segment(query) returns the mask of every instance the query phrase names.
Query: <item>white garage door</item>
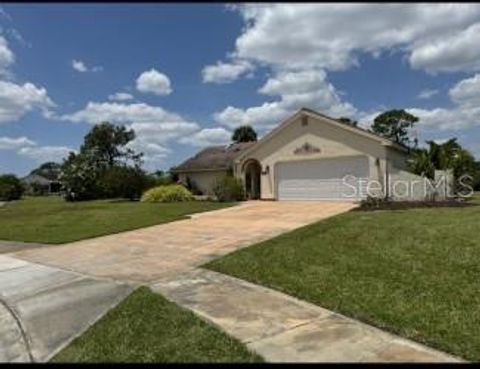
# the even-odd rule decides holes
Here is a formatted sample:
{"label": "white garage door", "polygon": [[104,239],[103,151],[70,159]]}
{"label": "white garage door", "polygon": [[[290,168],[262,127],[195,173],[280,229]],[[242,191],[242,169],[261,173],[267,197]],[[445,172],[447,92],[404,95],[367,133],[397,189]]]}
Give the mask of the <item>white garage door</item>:
{"label": "white garage door", "polygon": [[365,191],[366,181],[369,176],[369,169],[368,158],[363,156],[350,157],[329,159],[297,161],[295,162],[279,163],[276,167],[276,176],[278,185],[277,192],[279,200],[358,200],[365,197]]}

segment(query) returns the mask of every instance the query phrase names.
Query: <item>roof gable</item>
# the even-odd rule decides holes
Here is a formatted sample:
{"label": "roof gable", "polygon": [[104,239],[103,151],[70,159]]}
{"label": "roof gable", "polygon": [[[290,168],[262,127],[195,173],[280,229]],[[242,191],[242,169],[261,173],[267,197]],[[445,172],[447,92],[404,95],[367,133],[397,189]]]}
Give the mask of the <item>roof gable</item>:
{"label": "roof gable", "polygon": [[309,116],[315,119],[320,119],[323,121],[345,130],[367,137],[377,142],[382,145],[391,147],[402,152],[408,152],[407,148],[386,138],[383,137],[359,127],[351,126],[308,108],[302,108],[282,122],[275,128],[259,140],[256,145],[249,148],[236,158],[241,159],[255,150],[260,147],[263,143],[268,141],[274,137],[299,118],[303,116]]}

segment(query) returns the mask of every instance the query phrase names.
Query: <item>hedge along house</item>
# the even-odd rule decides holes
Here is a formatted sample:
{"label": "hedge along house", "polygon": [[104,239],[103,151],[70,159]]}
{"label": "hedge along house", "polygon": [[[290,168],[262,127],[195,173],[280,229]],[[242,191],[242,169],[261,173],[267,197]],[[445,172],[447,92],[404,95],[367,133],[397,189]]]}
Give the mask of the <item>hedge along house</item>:
{"label": "hedge along house", "polygon": [[[406,171],[408,149],[392,141],[360,128],[349,125],[309,109],[302,108],[263,137],[258,142],[220,147],[207,148],[175,169],[183,182],[188,177],[207,193],[210,193],[216,176],[223,175],[229,171],[244,183],[247,198],[270,200],[343,200],[356,201],[366,198],[368,194],[395,197],[390,195],[390,179],[412,181],[425,179]],[[403,200],[413,200],[408,192]]]}

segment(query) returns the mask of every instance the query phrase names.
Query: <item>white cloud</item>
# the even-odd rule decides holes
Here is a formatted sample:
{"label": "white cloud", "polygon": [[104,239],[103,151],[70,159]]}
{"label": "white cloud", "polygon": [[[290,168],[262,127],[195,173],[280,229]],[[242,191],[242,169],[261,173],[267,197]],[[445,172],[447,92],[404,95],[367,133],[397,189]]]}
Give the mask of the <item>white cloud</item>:
{"label": "white cloud", "polygon": [[465,79],[456,84],[449,92],[449,95],[454,102],[460,105],[464,106],[473,107],[477,106],[480,107],[480,74],[473,75],[473,77]]}
{"label": "white cloud", "polygon": [[419,42],[410,55],[409,60],[413,68],[420,69],[424,69],[431,73],[442,72],[475,71],[480,71],[480,52],[478,35],[480,34],[480,22],[465,29],[446,36],[424,42]]}
{"label": "white cloud", "polygon": [[143,103],[130,103],[132,104],[113,102],[89,102],[83,109],[73,113],[64,115],[60,119],[75,122],[86,122],[92,124],[97,124],[103,121],[109,121],[113,123],[126,124],[136,122],[184,122],[183,118],[177,114],[169,112],[158,106],[154,106]]}
{"label": "white cloud", "polygon": [[480,73],[474,76],[460,81],[449,90],[449,95],[455,107],[450,108],[437,108],[433,109],[413,108],[407,110],[420,118],[420,126],[427,129],[440,130],[457,130],[466,129],[480,125]]}
{"label": "white cloud", "polygon": [[354,116],[357,111],[351,104],[342,101],[338,92],[326,79],[326,73],[322,70],[302,70],[300,71],[283,71],[268,79],[266,83],[259,89],[259,93],[271,96],[280,96],[280,99],[272,102],[266,102],[261,105],[242,109],[230,106],[221,111],[214,114],[214,119],[222,124],[233,128],[242,125],[249,124],[261,129],[268,129],[299,109],[303,107],[307,107],[318,110],[333,117],[348,116]]}
{"label": "white cloud", "polygon": [[8,68],[14,63],[15,59],[15,57],[13,53],[10,49],[7,41],[4,37],[0,35],[0,75],[4,75],[7,74]]}
{"label": "white cloud", "polygon": [[89,72],[98,72],[103,71],[103,67],[99,66],[88,67],[85,62],[84,62],[80,60],[74,60],[76,59],[72,60],[72,68],[77,71],[82,73]]}
{"label": "white cloud", "polygon": [[[405,53],[422,54],[421,50],[453,33],[462,31],[480,19],[480,6],[476,4],[385,4],[380,7],[376,4],[249,4],[237,7],[245,21],[246,27],[236,41],[232,56],[283,68],[307,68],[318,67],[330,70],[340,70],[348,68],[358,63],[356,52],[366,52],[378,56],[382,51],[394,48],[401,48]],[[472,61],[472,55],[460,55],[453,63],[463,63],[467,60]],[[412,56],[411,63],[418,66],[419,60]],[[451,44],[451,53],[459,48]],[[449,53],[450,49],[446,47],[443,51]],[[472,31],[464,37],[470,38]]]}
{"label": "white cloud", "polygon": [[49,109],[54,107],[55,105],[48,95],[46,88],[38,88],[33,84],[28,82],[22,85],[19,85],[12,82],[0,81],[0,124],[8,122],[17,121],[29,112],[35,109],[40,109],[45,116],[49,116],[51,113]]}
{"label": "white cloud", "polygon": [[35,146],[36,144],[35,142],[24,136],[15,138],[9,137],[7,137],[3,136],[5,137],[0,137],[0,150],[16,150],[25,147]]}
{"label": "white cloud", "polygon": [[164,74],[152,68],[151,70],[143,72],[136,80],[136,87],[138,91],[145,93],[152,93],[158,95],[169,95],[172,91],[171,84],[169,78]]}
{"label": "white cloud", "polygon": [[225,83],[229,83],[237,79],[241,76],[250,72],[253,71],[254,67],[250,62],[243,60],[235,60],[230,63],[226,63],[219,61],[214,65],[210,65],[203,68],[202,73],[202,78],[204,83],[216,83],[220,84]]}
{"label": "white cloud", "polygon": [[108,98],[111,101],[124,101],[133,100],[134,98],[132,94],[123,92],[117,92],[117,93],[109,95]]}
{"label": "white cloud", "polygon": [[85,64],[85,63],[79,60],[72,60],[72,68],[79,72],[87,72],[88,70],[88,69]]}
{"label": "white cloud", "polygon": [[19,150],[18,154],[32,159],[37,162],[41,162],[52,161],[61,162],[63,158],[67,157],[70,151],[76,151],[66,146],[34,146],[30,147],[24,147]]}
{"label": "white cloud", "polygon": [[84,109],[78,111],[71,114],[64,115],[59,119],[74,122],[83,122],[95,124],[105,121],[117,124],[125,124],[129,129],[133,129],[136,134],[136,139],[128,145],[137,151],[145,154],[144,158],[146,166],[153,168],[163,162],[170,152],[168,145],[182,137],[191,135],[200,129],[200,126],[195,122],[188,121],[181,116],[175,113],[167,111],[158,106],[153,106],[143,103],[129,103],[106,102],[101,103],[95,102],[89,102]]}
{"label": "white cloud", "polygon": [[421,99],[429,99],[434,96],[438,94],[440,92],[436,89],[424,89],[426,90],[422,90],[418,95],[418,98]]}
{"label": "white cloud", "polygon": [[180,138],[179,142],[185,144],[198,147],[205,147],[215,145],[220,145],[229,143],[231,139],[232,133],[229,131],[221,127],[217,127],[215,128],[205,128],[199,131],[192,135],[187,136]]}

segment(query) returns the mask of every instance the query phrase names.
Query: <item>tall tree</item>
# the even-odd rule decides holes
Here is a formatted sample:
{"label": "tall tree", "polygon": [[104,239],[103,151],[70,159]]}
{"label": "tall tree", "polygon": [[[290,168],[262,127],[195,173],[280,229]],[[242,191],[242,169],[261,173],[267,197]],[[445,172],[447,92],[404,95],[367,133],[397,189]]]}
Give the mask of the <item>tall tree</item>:
{"label": "tall tree", "polygon": [[127,130],[125,126],[117,126],[108,122],[104,122],[94,126],[89,133],[85,136],[83,144],[80,149],[81,154],[90,156],[99,167],[110,168],[117,164],[126,164],[130,159],[135,164],[140,165],[140,161],[143,154],[136,154],[127,144],[135,139],[135,132],[132,130]]}
{"label": "tall tree", "polygon": [[385,112],[377,116],[374,120],[372,127],[373,132],[385,137],[405,146],[416,146],[416,139],[413,143],[409,138],[409,131],[419,119],[419,118],[409,113],[402,109],[393,109]]}
{"label": "tall tree", "polygon": [[257,134],[251,126],[247,125],[246,125],[236,128],[232,136],[232,141],[236,143],[257,141]]}
{"label": "tall tree", "polygon": [[353,120],[347,117],[341,117],[336,120],[340,121],[342,123],[350,125],[355,127],[358,126],[358,121]]}
{"label": "tall tree", "polygon": [[[86,200],[104,197],[129,197],[136,195],[142,191],[146,177],[141,167],[141,161],[142,153],[136,153],[128,145],[135,137],[135,132],[127,129],[123,126],[116,126],[107,122],[105,122],[93,127],[90,132],[86,135],[78,153],[71,152],[62,165],[61,180],[65,187],[67,200]],[[123,183],[119,187],[119,182]]]}

